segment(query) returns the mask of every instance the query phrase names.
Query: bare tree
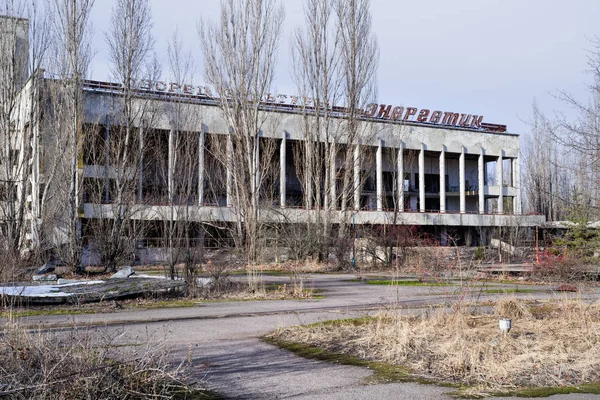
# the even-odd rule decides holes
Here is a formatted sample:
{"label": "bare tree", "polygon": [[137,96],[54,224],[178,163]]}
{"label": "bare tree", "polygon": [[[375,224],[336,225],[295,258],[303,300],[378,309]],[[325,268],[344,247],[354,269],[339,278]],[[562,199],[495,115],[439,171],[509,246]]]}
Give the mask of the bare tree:
{"label": "bare tree", "polygon": [[554,129],[551,122],[542,114],[535,101],[532,107],[532,119],[530,123],[531,128],[530,135],[524,141],[523,158],[525,162],[523,174],[523,185],[525,189],[526,206],[529,211],[545,215],[548,221],[556,221],[564,218],[566,204],[564,200],[565,190],[568,190],[569,174],[565,174],[564,163],[568,159],[558,156],[564,153],[565,148],[553,138],[552,133]]}
{"label": "bare tree", "polygon": [[306,0],[305,5],[305,26],[295,32],[292,41],[292,53],[293,75],[300,95],[304,100],[302,104],[302,141],[296,144],[294,154],[295,168],[303,190],[304,205],[308,209],[315,208],[323,211],[315,214],[316,221],[308,219],[306,230],[316,230],[316,241],[310,240],[317,246],[311,252],[317,251],[320,259],[327,259],[330,242],[331,226],[331,213],[335,208],[337,201],[335,197],[335,168],[330,168],[335,159],[335,143],[339,135],[339,124],[333,117],[333,107],[339,102],[341,90],[340,57],[333,2],[324,0]]}
{"label": "bare tree", "polygon": [[[200,123],[201,120],[195,105],[190,104],[184,97],[177,97],[165,104],[165,114],[169,117],[171,128],[169,135],[171,150],[167,161],[169,172],[168,183],[169,214],[165,219],[165,241],[168,248],[167,262],[171,279],[175,279],[176,271],[175,267],[179,262],[184,265],[184,276],[192,292],[196,286],[197,273],[203,260],[204,240],[204,230],[197,221],[197,207],[204,193],[204,159],[205,133]],[[181,88],[194,79],[195,69],[191,53],[184,50],[177,30],[168,44],[169,71],[173,82]]]}
{"label": "bare tree", "polygon": [[[379,59],[379,51],[376,37],[372,31],[372,23],[370,11],[370,0],[339,0],[336,4],[336,11],[338,18],[338,28],[340,39],[341,68],[343,76],[342,97],[347,109],[343,127],[346,150],[340,156],[340,179],[342,183],[341,196],[341,213],[338,232],[338,240],[342,243],[347,242],[348,230],[352,213],[349,209],[349,201],[353,193],[361,187],[356,181],[352,186],[353,172],[355,161],[353,149],[361,145],[361,139],[368,143],[374,138],[376,132],[360,121],[363,113],[364,107],[376,97],[376,75]],[[347,264],[345,251],[340,251],[337,257],[342,267]]]}
{"label": "bare tree", "polygon": [[28,21],[22,18],[26,13],[25,5],[23,1],[8,0],[1,3],[3,17],[0,22],[0,141],[2,148],[0,155],[0,230],[3,240],[0,244],[2,252],[14,260],[18,259],[23,241],[25,214],[25,197],[28,189],[27,184],[28,172],[27,163],[29,159],[25,153],[30,148],[24,126],[26,120],[20,97],[20,93],[27,80],[28,74],[28,58],[29,26]]}
{"label": "bare tree", "polygon": [[[600,215],[600,192],[597,187],[600,180],[598,173],[600,165],[600,88],[597,82],[590,86],[592,101],[588,104],[582,103],[565,92],[560,92],[559,97],[568,105],[575,109],[578,114],[576,120],[568,119],[562,113],[553,119],[545,115],[534,102],[532,109],[531,132],[525,141],[524,152],[525,165],[524,172],[524,187],[526,191],[526,205],[530,211],[544,214],[548,220],[554,221],[574,218],[581,219],[598,219]],[[600,56],[593,52],[589,61],[594,82],[600,81]],[[580,214],[585,209],[585,215]]]}
{"label": "bare tree", "polygon": [[[107,121],[103,121],[105,128],[102,133],[104,137],[105,160],[94,161],[94,165],[99,165],[104,167],[93,171],[95,182],[104,185],[104,200],[100,203],[109,203],[110,207],[98,207],[99,214],[93,222],[94,227],[92,240],[100,251],[102,260],[107,270],[115,271],[119,262],[130,261],[136,238],[140,237],[142,229],[140,220],[133,226],[133,215],[140,212],[139,184],[145,143],[143,127],[152,114],[149,102],[135,97],[138,83],[151,75],[151,59],[154,42],[151,32],[152,26],[152,16],[148,0],[117,0],[113,5],[110,28],[106,35],[113,78],[122,85],[122,95],[115,97],[114,104],[103,104],[107,111]],[[94,146],[97,141],[91,140],[89,145]],[[96,176],[101,172],[103,176]]]}
{"label": "bare tree", "polygon": [[[217,100],[223,115],[231,130],[226,146],[225,158],[220,157],[228,173],[229,201],[238,216],[237,235],[239,243],[243,243],[247,252],[248,262],[253,263],[257,260],[260,231],[259,208],[260,188],[267,176],[268,168],[261,167],[261,161],[271,159],[273,149],[262,147],[260,136],[266,117],[261,114],[261,102],[269,92],[273,80],[277,46],[284,17],[283,8],[276,6],[276,0],[222,0],[221,5],[221,18],[218,24],[204,23],[198,27],[203,49],[206,79],[216,90],[218,95]],[[234,148],[237,153],[233,158]]]}
{"label": "bare tree", "polygon": [[[56,216],[59,222],[54,228],[55,240],[63,244],[59,251],[64,262],[78,270],[81,258],[82,243],[81,238],[81,222],[79,216],[81,204],[81,176],[83,172],[78,163],[81,154],[83,117],[83,97],[82,86],[87,74],[92,54],[90,43],[91,26],[90,15],[95,0],[53,0],[52,49],[53,58],[51,66],[59,80],[54,83],[55,87],[52,103],[53,110],[51,111],[56,135],[64,134],[66,140],[63,143],[65,151],[63,159],[68,161],[68,165],[63,165],[64,177],[69,184],[67,193],[62,193],[62,201],[68,205],[65,210]],[[56,197],[56,204],[62,202]]]}
{"label": "bare tree", "polygon": [[[359,145],[361,137],[372,137],[373,135],[368,135],[360,121],[365,106],[376,97],[376,75],[379,59],[379,51],[376,37],[372,32],[372,24],[370,10],[370,0],[339,0],[336,9],[338,17],[342,68],[344,80],[343,89],[343,98],[347,107],[347,115],[344,128],[348,145]],[[344,156],[343,188],[348,188],[342,195],[342,212],[347,210],[353,159],[352,151],[347,151]],[[343,233],[343,223],[340,228]]]}
{"label": "bare tree", "polygon": [[[35,2],[29,3],[24,0],[5,0],[0,3],[0,13],[4,15],[0,20],[0,144],[2,149],[0,153],[0,230],[2,238],[0,242],[0,252],[11,259],[10,264],[17,266],[21,257],[36,255],[28,252],[32,247],[38,249],[39,237],[36,231],[39,212],[36,169],[37,165],[37,146],[39,135],[39,83],[42,76],[41,66],[44,61],[48,44],[48,18],[40,4]],[[26,236],[26,232],[30,232],[31,236]]]}
{"label": "bare tree", "polygon": [[[347,229],[353,209],[360,210],[360,191],[368,175],[370,161],[368,146],[361,150],[361,144],[369,144],[373,137],[373,132],[367,132],[360,124],[364,106],[373,99],[378,55],[377,42],[371,32],[369,1],[340,0],[335,2],[320,0],[307,0],[305,4],[305,27],[297,31],[292,40],[293,50],[294,78],[301,95],[305,100],[303,110],[302,140],[296,147],[295,166],[303,186],[304,203],[308,209],[314,207],[323,211],[316,214],[318,221],[312,221],[323,239],[319,245],[320,259],[326,259],[332,236],[332,216],[337,209],[341,214],[336,248],[345,248]],[[342,254],[345,250],[337,253],[339,262],[343,264]]]}

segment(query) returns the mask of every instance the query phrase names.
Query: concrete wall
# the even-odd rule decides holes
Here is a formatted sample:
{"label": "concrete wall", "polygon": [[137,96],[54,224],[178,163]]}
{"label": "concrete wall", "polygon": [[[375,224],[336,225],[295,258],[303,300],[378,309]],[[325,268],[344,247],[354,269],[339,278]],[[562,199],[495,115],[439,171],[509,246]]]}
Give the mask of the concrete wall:
{"label": "concrete wall", "polygon": [[[503,150],[506,158],[519,158],[519,139],[517,134],[497,133],[457,127],[449,127],[403,122],[367,120],[360,122],[360,132],[365,146],[376,146],[378,139],[382,140],[385,147],[399,148],[403,142],[406,149],[420,149],[423,142],[426,151],[440,152],[444,147],[447,153],[460,153],[464,145],[466,154],[479,155],[482,147],[486,156],[499,156]],[[263,112],[264,122],[262,129],[263,137],[280,138],[283,131],[288,132],[290,140],[302,140],[303,116],[297,113],[285,112]],[[103,121],[106,114],[119,115],[120,103],[114,94],[95,90],[86,90],[86,118],[90,123]],[[189,111],[197,115],[210,133],[226,133],[230,130],[217,105],[199,104],[188,104]],[[152,127],[160,129],[170,129],[168,101],[152,99],[138,99],[137,107],[146,109],[146,116],[152,120]],[[342,132],[345,120],[340,118],[334,121]],[[190,126],[185,130],[200,131],[201,126]],[[346,139],[343,135],[337,143],[346,143]]]}

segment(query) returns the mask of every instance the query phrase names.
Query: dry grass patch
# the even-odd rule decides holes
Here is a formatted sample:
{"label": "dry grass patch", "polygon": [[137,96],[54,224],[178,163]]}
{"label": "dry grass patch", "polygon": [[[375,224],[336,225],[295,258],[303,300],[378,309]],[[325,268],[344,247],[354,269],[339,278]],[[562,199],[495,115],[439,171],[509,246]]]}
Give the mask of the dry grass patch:
{"label": "dry grass patch", "polygon": [[74,329],[68,332],[30,332],[18,324],[7,322],[0,333],[0,398],[15,399],[120,399],[213,399],[218,397],[187,382],[182,365],[171,365],[168,355],[161,346],[149,342],[135,348],[119,346],[115,343],[114,338],[91,331]]}
{"label": "dry grass patch", "polygon": [[[540,310],[531,310],[516,299],[499,301],[495,308],[495,315],[472,315],[429,310],[419,317],[400,316],[394,312],[386,312],[360,324],[343,323],[314,325],[280,330],[273,335],[275,339],[299,342],[312,346],[322,347],[332,352],[342,353],[361,358],[406,367],[416,376],[441,382],[470,386],[461,394],[482,395],[519,390],[523,388],[572,387],[600,381],[600,312],[600,306],[586,304],[579,301],[565,301],[545,306]],[[513,329],[504,336],[498,329],[498,317],[511,317]]]}

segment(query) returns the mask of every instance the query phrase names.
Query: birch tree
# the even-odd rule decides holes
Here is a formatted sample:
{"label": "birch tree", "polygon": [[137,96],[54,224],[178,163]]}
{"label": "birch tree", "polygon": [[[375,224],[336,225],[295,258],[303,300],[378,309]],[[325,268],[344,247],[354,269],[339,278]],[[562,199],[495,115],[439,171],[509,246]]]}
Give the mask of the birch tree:
{"label": "birch tree", "polygon": [[[264,128],[265,116],[260,113],[261,102],[270,91],[274,75],[277,48],[284,17],[283,8],[276,5],[276,0],[222,0],[219,23],[203,23],[198,27],[204,56],[206,81],[216,89],[218,95],[217,100],[223,116],[230,129],[226,153],[230,155],[221,160],[231,176],[231,204],[236,214],[238,222],[236,234],[239,243],[245,246],[249,263],[253,263],[257,260],[260,231],[259,214],[259,198],[260,188],[267,175],[268,170],[261,167],[261,160],[270,161],[272,154],[268,154],[268,149],[260,147],[260,131]],[[232,155],[235,148],[236,156]]]}
{"label": "birch tree", "polygon": [[550,133],[556,142],[570,157],[570,162],[565,165],[564,172],[570,174],[574,180],[572,188],[573,197],[564,200],[576,207],[582,206],[588,209],[587,216],[594,221],[600,218],[600,38],[597,37],[591,41],[592,49],[588,55],[588,73],[592,81],[588,86],[589,101],[581,101],[565,91],[559,92],[558,97],[577,114],[575,118],[567,118],[561,113],[551,126]]}
{"label": "birch tree", "polygon": [[534,101],[532,108],[532,118],[530,122],[531,130],[529,136],[524,139],[523,154],[525,162],[523,174],[523,184],[528,211],[545,215],[548,221],[557,221],[564,217],[565,205],[561,195],[568,186],[568,176],[564,172],[564,159],[559,158],[559,153],[563,153],[562,147],[552,136],[553,129],[551,124],[541,112]]}

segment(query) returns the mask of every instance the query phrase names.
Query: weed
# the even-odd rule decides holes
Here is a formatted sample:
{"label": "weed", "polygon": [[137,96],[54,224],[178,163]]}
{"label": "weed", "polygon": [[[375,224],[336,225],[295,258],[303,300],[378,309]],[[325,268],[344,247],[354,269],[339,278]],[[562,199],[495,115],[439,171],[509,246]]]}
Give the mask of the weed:
{"label": "weed", "polygon": [[[272,339],[300,342],[302,346],[317,347],[327,352],[339,353],[362,360],[392,365],[419,376],[431,377],[436,381],[462,385],[457,395],[471,397],[513,392],[522,395],[537,395],[579,391],[596,393],[600,387],[600,360],[595,356],[600,350],[600,306],[569,300],[543,305],[543,312],[536,312],[514,297],[497,302],[494,315],[471,315],[462,311],[428,311],[417,317],[400,316],[394,311],[383,313],[374,318],[317,324],[280,330],[273,335]],[[502,334],[498,327],[498,317],[513,318],[513,328],[509,334]],[[312,348],[309,353],[321,355]]]}
{"label": "weed", "polygon": [[450,284],[444,282],[426,282],[415,280],[366,280],[365,283],[373,285],[383,285],[406,286],[446,286]]}
{"label": "weed", "polygon": [[115,337],[74,329],[68,332],[45,333],[41,332],[29,332],[18,324],[6,323],[0,338],[0,347],[2,384],[0,388],[0,397],[6,397],[10,399],[86,398],[123,399],[171,398],[176,399],[193,398],[198,399],[213,399],[215,396],[187,383],[181,367],[173,367],[169,361],[166,353],[154,343],[132,348],[117,347],[114,341]]}

